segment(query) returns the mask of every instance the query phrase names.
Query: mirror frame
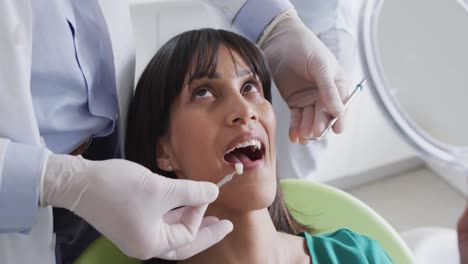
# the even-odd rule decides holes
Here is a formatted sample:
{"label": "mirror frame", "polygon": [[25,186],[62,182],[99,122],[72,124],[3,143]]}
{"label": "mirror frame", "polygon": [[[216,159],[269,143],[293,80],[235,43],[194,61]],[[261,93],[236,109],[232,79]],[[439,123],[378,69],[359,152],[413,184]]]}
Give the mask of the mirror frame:
{"label": "mirror frame", "polygon": [[370,88],[379,106],[382,110],[387,118],[402,136],[420,155],[425,161],[435,161],[444,165],[455,166],[463,170],[468,176],[468,151],[460,147],[449,145],[435,139],[416,125],[405,113],[401,106],[392,94],[389,83],[385,78],[384,71],[381,61],[381,57],[378,48],[378,27],[379,17],[384,1],[385,0],[366,0],[361,8],[359,28],[359,51],[362,67]]}

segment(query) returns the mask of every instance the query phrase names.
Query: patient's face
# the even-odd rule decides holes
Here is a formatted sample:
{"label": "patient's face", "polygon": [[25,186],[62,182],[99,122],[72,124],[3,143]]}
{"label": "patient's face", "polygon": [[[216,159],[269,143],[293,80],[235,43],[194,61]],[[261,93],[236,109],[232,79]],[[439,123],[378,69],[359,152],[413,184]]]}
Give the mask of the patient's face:
{"label": "patient's face", "polygon": [[256,79],[244,61],[236,52],[231,50],[232,56],[226,47],[221,46],[218,55],[218,62],[215,76],[203,77],[194,80],[188,85],[189,76],[186,76],[185,86],[179,96],[171,107],[171,117],[168,135],[165,140],[165,152],[169,153],[171,165],[179,178],[217,183],[226,175],[235,171],[234,164],[240,161],[244,166],[244,174],[234,176],[233,180],[221,187],[219,197],[212,207],[240,211],[254,210],[267,207],[273,202],[276,190],[276,180],[275,119],[271,104],[264,98],[260,80]]}

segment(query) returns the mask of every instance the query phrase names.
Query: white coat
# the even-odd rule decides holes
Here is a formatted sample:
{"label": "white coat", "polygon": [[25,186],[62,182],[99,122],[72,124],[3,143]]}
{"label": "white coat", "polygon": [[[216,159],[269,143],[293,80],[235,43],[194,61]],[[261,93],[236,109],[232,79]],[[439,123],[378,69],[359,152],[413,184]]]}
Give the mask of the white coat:
{"label": "white coat", "polygon": [[[33,107],[30,85],[31,69],[32,33],[31,0],[16,0],[12,1],[0,1],[0,165],[3,160],[8,141],[19,142],[39,146],[43,144],[40,135]],[[118,125],[118,129],[124,132],[128,103],[134,87],[135,56],[128,0],[98,0],[109,31],[114,59],[119,107],[120,112]],[[0,234],[0,264],[32,263],[39,264],[46,264],[55,263],[54,251],[55,243],[52,230],[52,212],[50,207],[46,208],[39,208],[38,218],[30,233],[26,235],[16,233]],[[245,2],[246,0],[223,1],[215,0],[205,0],[220,10],[225,18],[230,21]],[[122,141],[125,133],[120,133]],[[0,170],[0,189],[2,175]]]}

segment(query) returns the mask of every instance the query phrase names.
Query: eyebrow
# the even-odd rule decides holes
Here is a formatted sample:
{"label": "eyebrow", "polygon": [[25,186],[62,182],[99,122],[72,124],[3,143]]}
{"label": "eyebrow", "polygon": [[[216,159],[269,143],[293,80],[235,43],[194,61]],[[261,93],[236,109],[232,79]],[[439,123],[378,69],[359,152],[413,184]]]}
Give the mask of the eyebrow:
{"label": "eyebrow", "polygon": [[249,69],[240,69],[237,73],[238,77],[244,77],[246,75],[252,74],[252,71]]}
{"label": "eyebrow", "polygon": [[[217,72],[212,73],[204,72],[199,72],[190,77],[188,83],[193,83],[191,82],[197,79],[201,79],[206,77],[210,79],[220,79],[221,77],[221,75]],[[237,73],[238,77],[243,77],[247,75],[252,74],[252,71],[249,69],[240,69]]]}

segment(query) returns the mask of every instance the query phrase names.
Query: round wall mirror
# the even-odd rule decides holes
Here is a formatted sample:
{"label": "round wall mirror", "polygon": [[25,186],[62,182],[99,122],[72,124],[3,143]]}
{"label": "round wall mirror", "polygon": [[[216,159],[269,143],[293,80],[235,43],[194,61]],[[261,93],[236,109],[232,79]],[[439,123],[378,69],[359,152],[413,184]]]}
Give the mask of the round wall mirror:
{"label": "round wall mirror", "polygon": [[426,161],[437,162],[454,167],[468,175],[468,14],[468,3],[463,0],[454,1],[430,0],[395,0],[389,1],[374,0],[367,1],[362,10],[360,29],[360,43],[361,59],[368,82],[385,113],[401,133],[419,152]]}

